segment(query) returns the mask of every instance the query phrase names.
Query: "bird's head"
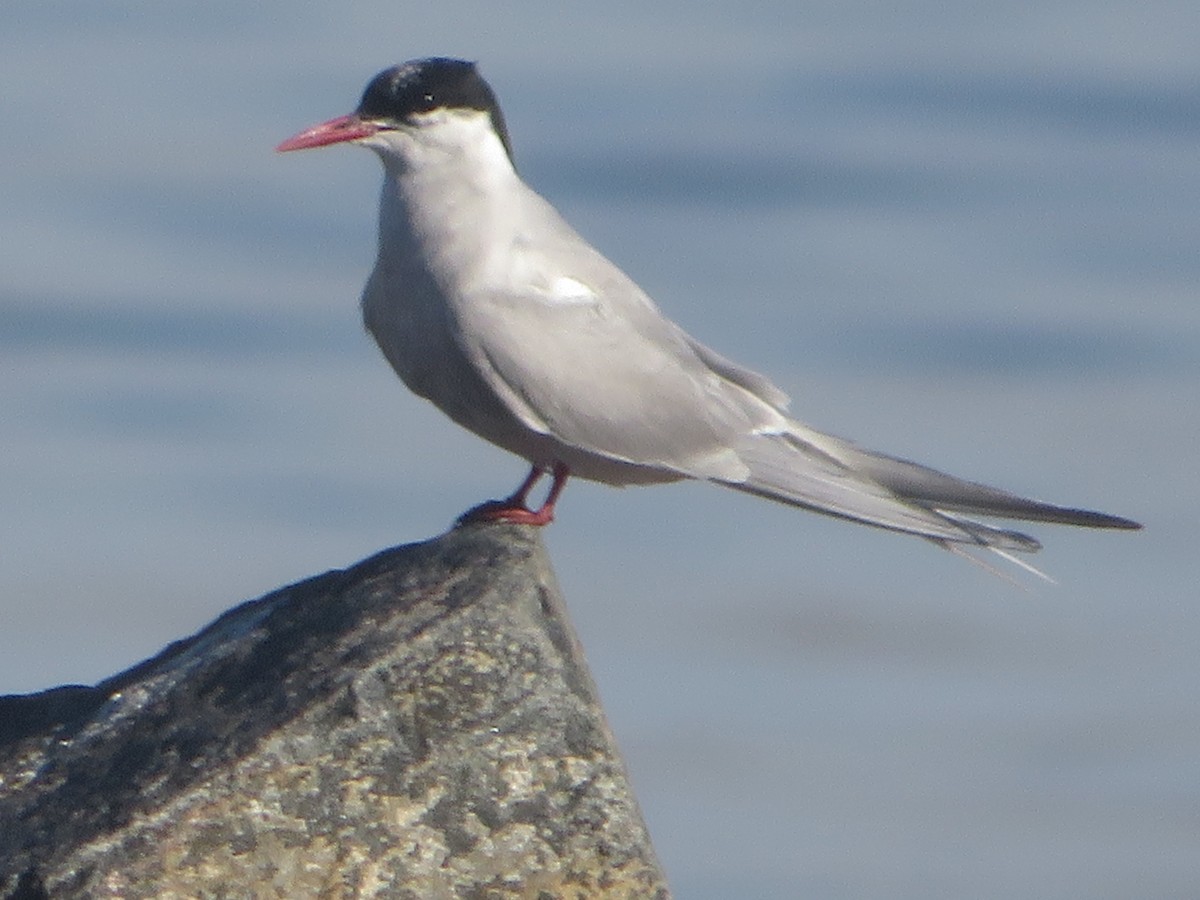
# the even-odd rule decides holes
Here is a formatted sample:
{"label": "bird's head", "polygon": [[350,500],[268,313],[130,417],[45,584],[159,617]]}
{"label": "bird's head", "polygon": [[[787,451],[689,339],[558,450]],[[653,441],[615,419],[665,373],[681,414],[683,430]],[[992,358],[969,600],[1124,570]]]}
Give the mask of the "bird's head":
{"label": "bird's head", "polygon": [[372,148],[388,163],[393,161],[409,165],[424,151],[455,152],[467,150],[473,145],[498,142],[511,163],[511,147],[504,119],[495,96],[472,62],[447,58],[430,58],[408,62],[382,71],[370,81],[355,112],[313,126],[283,141],[276,149],[282,152],[349,142]]}

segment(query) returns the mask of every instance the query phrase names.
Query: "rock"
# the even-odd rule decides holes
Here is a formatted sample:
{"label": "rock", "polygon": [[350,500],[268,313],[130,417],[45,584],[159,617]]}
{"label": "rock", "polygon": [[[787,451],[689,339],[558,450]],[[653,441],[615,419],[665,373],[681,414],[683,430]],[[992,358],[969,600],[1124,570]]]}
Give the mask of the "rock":
{"label": "rock", "polygon": [[152,659],[93,687],[63,687],[33,695],[0,698],[0,898],[378,897],[428,898],[667,898],[669,894],[536,529],[514,526],[466,526],[429,542],[391,549],[343,571],[321,575],[242,605]]}

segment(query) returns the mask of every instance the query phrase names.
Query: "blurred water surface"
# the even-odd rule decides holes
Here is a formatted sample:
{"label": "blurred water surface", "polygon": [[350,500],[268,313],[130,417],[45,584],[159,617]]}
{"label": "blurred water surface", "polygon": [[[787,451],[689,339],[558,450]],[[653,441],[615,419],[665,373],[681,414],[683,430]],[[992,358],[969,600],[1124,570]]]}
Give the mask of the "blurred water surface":
{"label": "blurred water surface", "polygon": [[1195,897],[1200,891],[1199,531],[1200,239],[1200,8],[1186,3],[809,3],[525,5],[514,8],[455,1],[432,5],[4,3],[0,15],[0,479],[0,692],[95,681],[150,654],[241,600],[391,545],[436,535],[466,506],[515,486],[523,464],[467,436],[401,388],[359,327],[356,298],[372,259],[377,161],[352,148],[277,157],[270,148],[301,127],[351,109],[370,74],[403,58],[444,53],[478,59],[503,99],[522,173],[695,335],[778,380],[801,418],[864,443],[1037,496],[1112,510],[1147,522],[1138,536],[1033,528],[1048,546],[1039,560],[1061,583],[1021,592],[917,541],[845,525],[695,484],[625,492],[572,483],[547,539],[661,854],[678,897]]}

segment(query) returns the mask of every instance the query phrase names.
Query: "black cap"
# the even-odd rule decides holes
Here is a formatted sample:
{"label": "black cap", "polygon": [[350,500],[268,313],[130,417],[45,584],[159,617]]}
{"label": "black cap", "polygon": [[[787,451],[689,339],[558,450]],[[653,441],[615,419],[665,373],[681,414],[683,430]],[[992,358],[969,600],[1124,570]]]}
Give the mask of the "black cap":
{"label": "black cap", "polygon": [[383,71],[372,79],[366,88],[356,112],[362,119],[409,123],[415,115],[438,109],[472,109],[486,112],[510,159],[512,155],[507,129],[494,92],[478,72],[473,62],[449,58],[430,58],[403,63]]}

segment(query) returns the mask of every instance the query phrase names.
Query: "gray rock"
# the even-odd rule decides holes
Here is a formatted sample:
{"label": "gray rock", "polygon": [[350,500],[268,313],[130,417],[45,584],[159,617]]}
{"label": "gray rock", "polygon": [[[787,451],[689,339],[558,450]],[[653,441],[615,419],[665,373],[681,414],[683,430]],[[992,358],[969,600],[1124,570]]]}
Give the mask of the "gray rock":
{"label": "gray rock", "polygon": [[160,655],[93,687],[64,687],[33,695],[0,698],[0,896],[12,898],[388,897],[407,898],[665,898],[669,895],[537,531],[515,526],[468,526],[429,542],[388,550],[344,571],[329,572],[242,605]]}

